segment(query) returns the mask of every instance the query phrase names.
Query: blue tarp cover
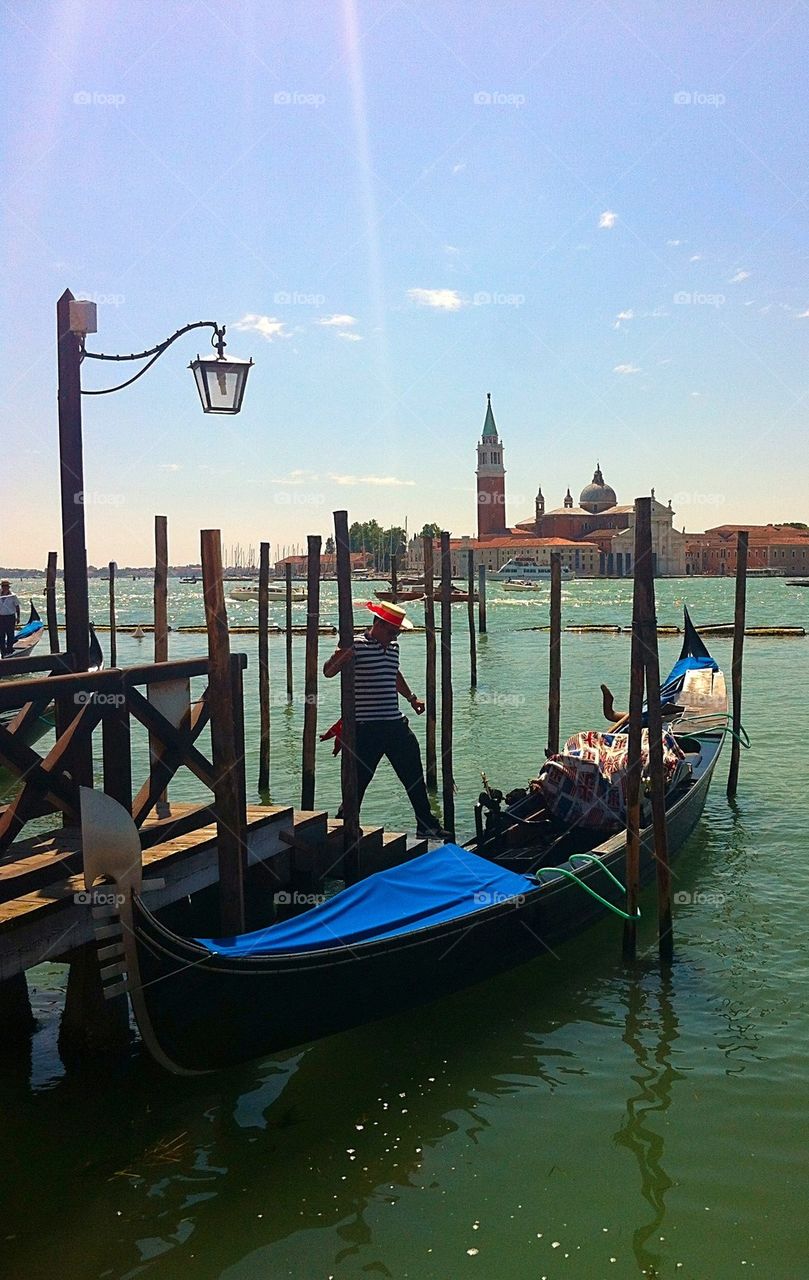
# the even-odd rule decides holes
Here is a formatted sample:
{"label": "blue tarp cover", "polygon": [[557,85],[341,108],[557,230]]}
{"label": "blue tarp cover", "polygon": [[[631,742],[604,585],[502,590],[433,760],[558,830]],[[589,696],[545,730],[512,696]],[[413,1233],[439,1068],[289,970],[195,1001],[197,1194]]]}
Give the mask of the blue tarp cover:
{"label": "blue tarp cover", "polygon": [[396,867],[376,874],[348,888],[299,917],[231,939],[195,939],[212,952],[233,957],[308,952],[354,944],[372,939],[393,937],[461,917],[501,901],[523,895],[537,887],[536,882],[502,868],[452,843]]}

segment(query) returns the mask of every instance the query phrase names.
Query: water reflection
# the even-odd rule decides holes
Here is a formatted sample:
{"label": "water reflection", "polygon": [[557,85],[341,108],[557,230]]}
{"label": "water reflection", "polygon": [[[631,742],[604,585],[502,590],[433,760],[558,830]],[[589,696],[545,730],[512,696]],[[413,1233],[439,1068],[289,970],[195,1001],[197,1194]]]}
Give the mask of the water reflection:
{"label": "water reflection", "polygon": [[641,1274],[651,1277],[660,1276],[661,1254],[648,1248],[652,1236],[659,1235],[665,1216],[665,1195],[673,1184],[662,1164],[664,1145],[662,1125],[649,1123],[651,1117],[665,1115],[671,1105],[673,1084],[684,1077],[671,1066],[672,1049],[678,1037],[678,1020],[673,1007],[671,974],[664,970],[628,983],[623,1038],[632,1053],[637,1069],[630,1077],[638,1089],[627,1098],[624,1120],[615,1135],[616,1142],[630,1151],[637,1161],[640,1177],[640,1190],[651,1211],[651,1216],[634,1230],[632,1238],[633,1251]]}

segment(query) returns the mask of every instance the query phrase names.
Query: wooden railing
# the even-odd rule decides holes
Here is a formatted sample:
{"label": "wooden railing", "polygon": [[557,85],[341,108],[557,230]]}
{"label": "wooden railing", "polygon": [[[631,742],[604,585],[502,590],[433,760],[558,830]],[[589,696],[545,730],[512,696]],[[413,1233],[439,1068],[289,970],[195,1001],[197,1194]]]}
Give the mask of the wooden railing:
{"label": "wooden railing", "polygon": [[[84,779],[88,760],[92,767],[94,734],[100,725],[104,791],[126,807],[141,828],[179,768],[186,767],[212,793],[219,783],[213,763],[201,752],[196,742],[210,719],[208,688],[192,703],[190,680],[210,674],[208,658],[178,660],[76,674],[61,674],[70,661],[64,654],[18,660],[21,670],[51,670],[54,675],[0,683],[0,713],[17,711],[11,722],[0,723],[0,765],[20,779],[20,787],[10,804],[0,807],[0,854],[17,838],[28,820],[50,813],[60,813],[67,825],[79,825],[79,785]],[[247,656],[239,654],[230,658],[233,726],[236,736],[235,766],[241,810],[245,810],[243,675]],[[150,744],[148,774],[134,794],[131,731],[133,719],[147,730]],[[51,749],[41,756],[30,743],[35,725],[53,704],[59,733]],[[216,819],[213,799],[171,825],[172,834],[193,830]],[[144,846],[166,835],[162,823],[160,832],[143,831]],[[14,674],[15,659],[4,660],[3,675]]]}

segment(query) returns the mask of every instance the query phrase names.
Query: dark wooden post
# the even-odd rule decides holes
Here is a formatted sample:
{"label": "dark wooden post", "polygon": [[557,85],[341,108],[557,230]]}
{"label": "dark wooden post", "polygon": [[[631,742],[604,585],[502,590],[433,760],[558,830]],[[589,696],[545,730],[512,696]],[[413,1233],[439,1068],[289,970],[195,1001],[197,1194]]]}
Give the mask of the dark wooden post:
{"label": "dark wooden post", "polygon": [[486,606],[486,568],[484,564],[480,564],[478,570],[478,591],[479,595],[478,610],[478,629],[480,634],[486,634],[487,629]]}
{"label": "dark wooden post", "polygon": [[[63,543],[63,569],[66,648],[73,658],[73,666],[76,671],[86,671],[89,663],[89,611],[85,522],[80,365],[80,337],[70,329],[70,303],[75,299],[67,289],[57,303],[59,452]],[[75,760],[77,747],[82,753],[82,776],[73,775],[75,782],[92,786],[92,763],[89,740],[82,734],[71,746],[71,757]]]}
{"label": "dark wooden post", "polygon": [[[85,523],[80,366],[80,337],[70,328],[70,303],[75,299],[67,289],[57,303],[59,454],[63,549],[63,567],[65,644],[72,670],[79,672],[86,671],[89,664],[89,609]],[[92,741],[90,735],[78,734],[70,744],[63,762],[75,784],[93,787]],[[67,708],[56,706],[57,735],[61,733],[70,716]]]}
{"label": "dark wooden post", "polygon": [[729,773],[727,785],[727,796],[731,799],[736,795],[739,771],[742,692],[742,668],[746,604],[746,584],[749,532],[742,530],[737,533],[737,558],[734,627],[734,636],[732,658],[732,728],[733,732]]}
{"label": "dark wooden post", "polygon": [[398,559],[396,554],[392,553],[390,559],[390,577],[392,597],[395,603],[398,599]]}
{"label": "dark wooden post", "polygon": [[659,665],[654,580],[654,564],[651,525],[651,497],[636,499],[636,552],[634,564],[635,583],[638,587],[642,650],[646,683],[649,762],[656,870],[657,874],[659,952],[661,960],[670,962],[673,955],[671,881],[667,841]]}
{"label": "dark wooden post", "polygon": [[[343,824],[344,876],[349,884],[359,876],[359,841],[360,837],[356,751],[355,677],[353,661],[349,661],[341,668],[341,711],[342,729],[341,778]],[[336,511],[334,516],[337,568],[339,629],[339,645],[341,649],[352,648],[354,643],[354,625],[351,574],[350,546],[347,511]]]}
{"label": "dark wooden post", "polygon": [[262,541],[260,550],[258,617],[258,668],[260,725],[258,790],[264,800],[269,790],[270,762],[270,694],[268,633],[269,617],[269,560],[270,544]]}
{"label": "dark wooden post", "polygon": [[116,563],[111,561],[108,568],[109,576],[109,615],[110,637],[110,663],[111,667],[117,666],[117,626],[115,593]]}
{"label": "dark wooden post", "polygon": [[548,716],[548,734],[547,755],[557,754],[559,749],[561,665],[561,555],[555,552],[550,555],[551,576],[550,609],[549,687]]}
{"label": "dark wooden post", "polygon": [[302,746],[302,773],[301,806],[304,810],[313,810],[315,801],[315,778],[318,694],[318,638],[320,615],[320,577],[321,537],[309,535],[307,539],[308,547],[307,570],[307,609],[305,673],[304,720]]}
{"label": "dark wooden post", "polygon": [[244,743],[237,744],[234,729],[234,700],[231,673],[229,633],[223,582],[220,531],[204,529],[201,533],[201,555],[209,660],[209,678],[208,695],[210,706],[211,738],[215,781],[221,929],[225,935],[231,936],[244,931],[244,876],[246,864],[245,815],[240,802],[239,758],[244,752]]}
{"label": "dark wooden post", "polygon": [[423,539],[423,565],[425,589],[424,601],[425,617],[426,651],[425,701],[426,715],[426,758],[425,779],[428,790],[435,792],[437,787],[436,734],[436,640],[434,586],[434,548],[432,534],[424,534]]}
{"label": "dark wooden post", "polygon": [[443,828],[453,840],[455,832],[454,784],[452,750],[453,702],[451,652],[451,597],[452,585],[449,532],[441,531],[441,741]]}
{"label": "dark wooden post", "polygon": [[155,663],[168,661],[167,584],[168,562],[167,517],[156,515],[154,527],[155,545],[155,565],[153,599],[154,603],[154,653]]}
{"label": "dark wooden post", "polygon": [[470,649],[470,686],[474,689],[477,685],[477,659],[475,625],[475,604],[474,600],[475,588],[474,553],[472,549],[467,552],[468,580],[468,601],[467,605]]}
{"label": "dark wooden post", "polygon": [[644,679],[642,604],[642,590],[637,568],[638,560],[643,551],[643,540],[639,522],[636,517],[633,552],[635,568],[633,587],[633,597],[628,734],[628,763],[626,793],[626,912],[632,918],[624,922],[623,955],[626,960],[634,960],[636,955],[637,924],[636,920],[640,887],[640,873],[639,869],[640,851],[639,831],[640,825],[640,805],[642,718]]}
{"label": "dark wooden post", "polygon": [[56,599],[57,565],[57,553],[53,551],[48,553],[48,557],[46,573],[46,612],[50,649],[53,654],[60,651]]}
{"label": "dark wooden post", "polygon": [[286,632],[285,636],[286,650],[286,676],[287,700],[290,704],[293,700],[292,618],[292,565],[288,560],[285,566],[285,614]]}

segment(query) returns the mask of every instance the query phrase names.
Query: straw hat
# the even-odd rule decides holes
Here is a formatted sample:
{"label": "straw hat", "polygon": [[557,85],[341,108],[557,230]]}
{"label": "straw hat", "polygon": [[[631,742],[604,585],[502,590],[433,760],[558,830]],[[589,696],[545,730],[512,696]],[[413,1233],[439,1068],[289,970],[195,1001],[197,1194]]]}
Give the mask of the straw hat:
{"label": "straw hat", "polygon": [[413,630],[413,624],[407,617],[404,609],[399,604],[384,602],[367,602],[366,607],[383,621],[402,630]]}

